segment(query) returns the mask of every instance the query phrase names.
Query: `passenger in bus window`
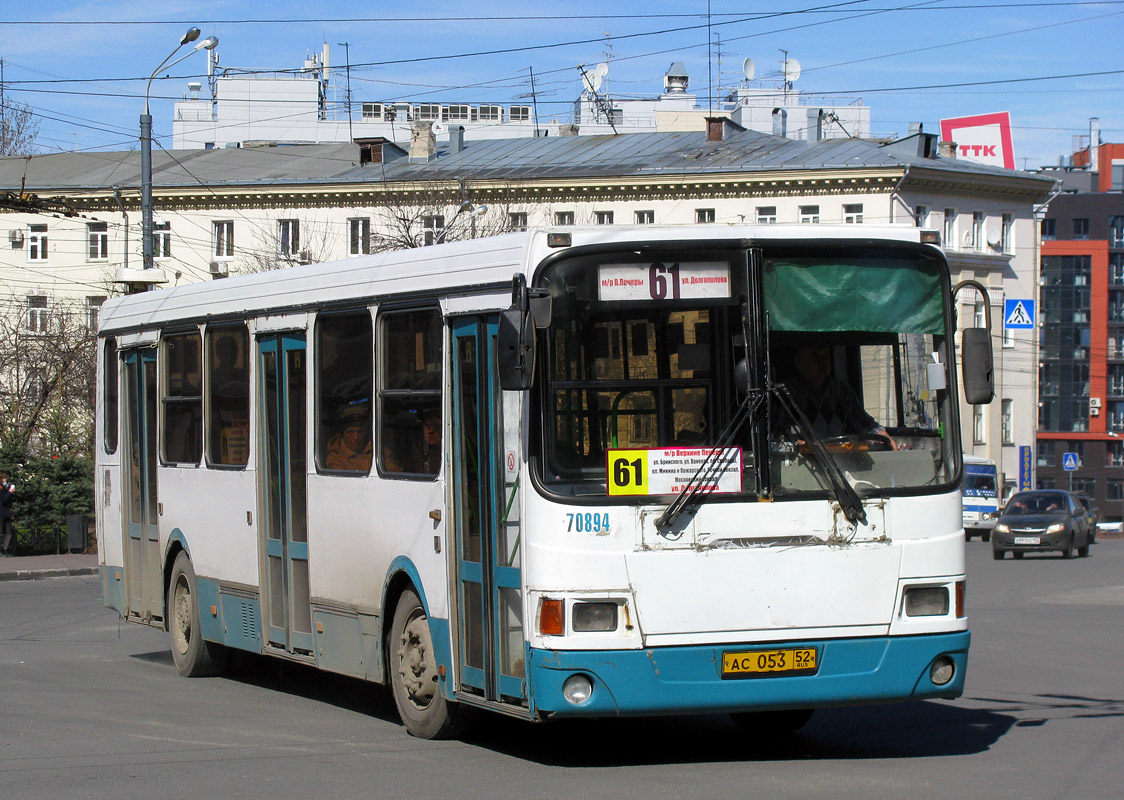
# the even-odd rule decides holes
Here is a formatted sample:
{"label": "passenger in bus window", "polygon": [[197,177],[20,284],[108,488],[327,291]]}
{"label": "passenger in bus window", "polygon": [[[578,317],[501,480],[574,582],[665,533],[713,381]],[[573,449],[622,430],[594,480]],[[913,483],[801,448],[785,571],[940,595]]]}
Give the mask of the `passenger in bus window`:
{"label": "passenger in bus window", "polygon": [[813,431],[819,438],[866,434],[884,438],[892,449],[897,449],[893,441],[883,426],[867,413],[850,385],[833,377],[831,373],[831,352],[828,346],[804,345],[797,348],[793,355],[794,375],[785,382],[794,402],[808,419]]}
{"label": "passenger in bus window", "polygon": [[325,467],[331,469],[366,472],[370,468],[372,456],[372,448],[369,429],[370,423],[365,407],[358,404],[352,404],[344,407],[340,415],[342,429],[328,441]]}
{"label": "passenger in bus window", "polygon": [[416,475],[436,475],[439,471],[441,460],[441,425],[440,412],[434,407],[421,412],[407,423],[398,427],[397,447],[388,441],[383,450],[383,467],[386,472]]}

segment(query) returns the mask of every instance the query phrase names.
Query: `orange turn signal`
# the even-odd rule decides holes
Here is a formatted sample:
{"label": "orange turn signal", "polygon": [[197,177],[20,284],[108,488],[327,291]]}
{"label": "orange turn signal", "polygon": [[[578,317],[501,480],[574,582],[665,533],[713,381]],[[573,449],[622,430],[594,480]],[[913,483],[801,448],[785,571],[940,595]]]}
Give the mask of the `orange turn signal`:
{"label": "orange turn signal", "polygon": [[955,605],[957,618],[964,618],[966,615],[966,581],[958,581],[955,585]]}
{"label": "orange turn signal", "polygon": [[544,635],[564,635],[564,600],[543,598],[540,603],[539,616],[539,632]]}

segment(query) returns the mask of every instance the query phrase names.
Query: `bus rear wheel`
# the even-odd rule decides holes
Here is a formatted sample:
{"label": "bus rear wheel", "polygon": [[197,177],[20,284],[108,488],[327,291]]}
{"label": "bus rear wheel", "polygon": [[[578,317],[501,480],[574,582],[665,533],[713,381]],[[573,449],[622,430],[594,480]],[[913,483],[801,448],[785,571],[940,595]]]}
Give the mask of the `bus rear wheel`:
{"label": "bus rear wheel", "polygon": [[755,737],[763,738],[794,733],[804,726],[812,717],[814,708],[767,711],[730,713],[733,722],[745,733]]}
{"label": "bus rear wheel", "polygon": [[400,717],[409,733],[419,738],[434,739],[454,738],[465,729],[466,711],[457,704],[446,700],[441,691],[437,663],[427,617],[417,594],[408,588],[399,599],[387,639],[386,651],[388,658],[391,690]]}
{"label": "bus rear wheel", "polygon": [[228,659],[229,652],[224,646],[204,640],[201,631],[196,577],[190,559],[185,551],[180,551],[174,562],[167,596],[167,616],[173,659],[180,675],[187,677],[198,677],[214,675],[221,673]]}

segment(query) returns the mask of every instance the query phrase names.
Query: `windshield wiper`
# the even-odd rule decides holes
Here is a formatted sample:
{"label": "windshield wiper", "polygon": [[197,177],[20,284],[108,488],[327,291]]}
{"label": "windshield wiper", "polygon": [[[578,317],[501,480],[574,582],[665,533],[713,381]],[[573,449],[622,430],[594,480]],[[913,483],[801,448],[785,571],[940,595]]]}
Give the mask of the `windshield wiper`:
{"label": "windshield wiper", "polygon": [[681,514],[689,508],[694,509],[700,505],[704,486],[710,486],[725,469],[728,463],[726,449],[747,421],[755,419],[763,405],[767,393],[758,389],[749,393],[735,412],[730,421],[720,433],[716,441],[692,477],[684,486],[678,495],[655,522],[655,526],[665,537],[674,538],[669,536],[669,531]]}
{"label": "windshield wiper", "polygon": [[847,520],[853,525],[858,523],[867,524],[867,518],[861,499],[854,488],[847,480],[838,464],[827,451],[819,437],[813,431],[809,420],[792,398],[785,384],[772,384],[771,393],[797,424],[800,434],[820,465],[836,499]]}

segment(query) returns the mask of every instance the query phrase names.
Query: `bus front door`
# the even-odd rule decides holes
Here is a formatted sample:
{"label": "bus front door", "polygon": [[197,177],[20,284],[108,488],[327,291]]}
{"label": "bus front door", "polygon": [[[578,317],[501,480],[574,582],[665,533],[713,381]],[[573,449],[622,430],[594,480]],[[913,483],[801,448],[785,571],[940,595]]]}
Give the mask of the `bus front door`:
{"label": "bus front door", "polygon": [[520,481],[519,394],[503,392],[499,388],[497,365],[497,316],[458,319],[452,330],[453,415],[452,442],[456,549],[457,621],[459,691],[491,701],[519,705],[526,704],[518,493]]}
{"label": "bus front door", "polygon": [[163,580],[158,524],[156,408],[157,404],[157,365],[155,349],[139,349],[124,353],[126,451],[127,455],[126,564],[126,580],[128,596],[128,616],[148,622],[163,618]]}
{"label": "bus front door", "polygon": [[312,641],[306,510],[306,400],[305,337],[303,333],[266,334],[258,339],[259,379],[258,391],[262,421],[260,443],[261,463],[260,506],[263,519],[259,528],[265,563],[262,605],[265,610],[267,643],[270,647],[304,655],[312,654]]}

